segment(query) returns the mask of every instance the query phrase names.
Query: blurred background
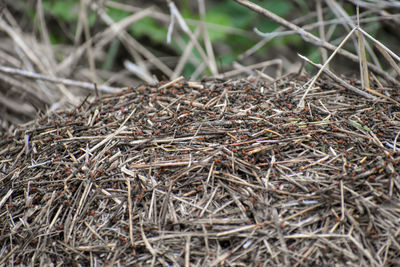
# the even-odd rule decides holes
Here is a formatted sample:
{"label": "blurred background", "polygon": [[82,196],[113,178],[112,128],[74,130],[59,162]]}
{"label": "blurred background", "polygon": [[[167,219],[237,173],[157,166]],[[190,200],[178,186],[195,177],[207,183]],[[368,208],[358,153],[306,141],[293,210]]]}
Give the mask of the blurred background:
{"label": "blurred background", "polygon": [[[264,78],[271,81],[285,74],[298,71],[302,65],[298,53],[317,63],[323,63],[331,53],[305,41],[297,34],[288,30],[232,0],[133,1],[45,0],[3,0],[1,4],[0,35],[0,131],[12,131],[16,125],[28,122],[41,114],[68,109],[79,104],[87,97],[91,98],[106,93],[118,92],[120,88],[135,87],[143,83],[154,83],[173,79],[182,75],[188,79],[197,80],[206,77],[229,78],[245,77],[262,73]],[[359,5],[360,27],[385,45],[396,54],[400,54],[400,1],[356,0],[279,0],[259,1],[253,0],[256,4],[337,46],[357,23],[356,10]],[[337,56],[329,66],[337,73],[358,79],[359,65]],[[392,72],[389,64],[381,60],[374,47],[370,46],[366,57],[388,72]],[[344,46],[347,50],[357,55],[357,40],[353,38]],[[311,73],[316,70],[306,64],[306,70]]]}

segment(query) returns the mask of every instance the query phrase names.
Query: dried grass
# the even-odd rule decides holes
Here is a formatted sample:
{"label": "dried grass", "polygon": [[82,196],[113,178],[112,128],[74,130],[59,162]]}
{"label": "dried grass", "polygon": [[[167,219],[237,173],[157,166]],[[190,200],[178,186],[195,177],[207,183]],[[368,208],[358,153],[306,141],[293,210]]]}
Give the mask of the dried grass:
{"label": "dried grass", "polygon": [[394,134],[400,131],[397,105],[385,99],[374,101],[359,96],[323,76],[307,96],[307,106],[298,112],[292,111],[301,98],[307,77],[290,76],[272,83],[261,82],[257,84],[249,80],[209,80],[195,86],[179,80],[163,86],[142,86],[115,96],[110,95],[90,103],[84,103],[73,111],[54,114],[16,131],[14,136],[4,136],[1,143],[0,162],[2,191],[0,225],[2,225],[0,255],[3,264],[20,263],[26,265],[62,264],[214,266],[222,264],[240,266],[251,264],[269,265],[342,265],[385,266],[399,263],[400,205],[399,154]]}

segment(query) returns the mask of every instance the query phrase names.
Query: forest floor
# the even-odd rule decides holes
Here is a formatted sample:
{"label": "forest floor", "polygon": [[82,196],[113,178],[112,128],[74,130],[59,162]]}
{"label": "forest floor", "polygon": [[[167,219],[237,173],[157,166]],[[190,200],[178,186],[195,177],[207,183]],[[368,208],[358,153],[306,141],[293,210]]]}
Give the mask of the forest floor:
{"label": "forest floor", "polygon": [[399,94],[393,91],[392,98],[364,97],[339,85],[323,75],[306,97],[306,106],[300,107],[308,77],[292,74],[273,82],[252,79],[230,80],[205,80],[196,83],[180,80],[128,89],[117,95],[107,95],[90,102],[85,102],[67,112],[58,112],[16,129],[14,135],[3,136],[0,142],[1,184],[0,214],[1,264],[46,265],[85,265],[89,264],[139,266],[159,265],[170,266],[242,266],[247,265],[318,266],[394,266],[399,263],[400,207],[400,154],[397,141],[400,125]]}
{"label": "forest floor", "polygon": [[[168,1],[29,1],[4,0],[0,6],[0,266],[400,266],[400,86],[399,49],[400,5],[394,1],[345,1],[340,5],[333,1],[278,1],[289,9],[286,17],[247,0],[223,1],[188,1],[187,7]],[[232,22],[229,26],[206,20],[214,15]],[[263,32],[259,26],[266,22],[278,24]],[[244,28],[234,25],[249,20]],[[216,32],[225,39],[214,39]]]}

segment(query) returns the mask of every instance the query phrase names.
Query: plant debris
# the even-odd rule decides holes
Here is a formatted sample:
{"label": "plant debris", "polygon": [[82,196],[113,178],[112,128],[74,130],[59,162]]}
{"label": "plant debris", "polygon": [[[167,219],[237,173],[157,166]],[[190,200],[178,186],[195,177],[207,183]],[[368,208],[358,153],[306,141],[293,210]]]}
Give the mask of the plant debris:
{"label": "plant debris", "polygon": [[[2,133],[0,144],[0,265],[108,265],[145,266],[152,265],[175,266],[243,266],[251,264],[262,266],[338,265],[385,266],[398,264],[400,255],[400,185],[399,168],[400,154],[397,141],[400,130],[399,88],[384,88],[393,101],[380,97],[373,99],[362,97],[322,75],[306,96],[304,109],[297,108],[309,77],[290,75],[272,83],[250,80],[204,80],[197,84],[183,81],[129,89],[117,95],[107,95],[90,102],[86,101],[71,111],[54,113],[15,130],[13,134]],[[355,81],[347,81],[351,85],[359,87]]]}

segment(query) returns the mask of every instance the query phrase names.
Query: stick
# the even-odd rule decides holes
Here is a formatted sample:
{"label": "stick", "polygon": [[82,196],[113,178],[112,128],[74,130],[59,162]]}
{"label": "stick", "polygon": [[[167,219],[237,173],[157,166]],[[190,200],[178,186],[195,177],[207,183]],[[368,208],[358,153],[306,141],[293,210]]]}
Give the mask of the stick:
{"label": "stick", "polygon": [[[55,83],[58,83],[71,86],[75,86],[91,90],[95,90],[95,84],[87,82],[78,81],[69,79],[53,77],[48,76],[40,74],[19,69],[12,68],[1,65],[0,66],[0,72],[17,75],[33,79],[43,80]],[[110,86],[103,85],[99,85],[98,84],[97,89],[103,91],[103,92],[114,93],[121,92],[123,88],[108,87]]]}

